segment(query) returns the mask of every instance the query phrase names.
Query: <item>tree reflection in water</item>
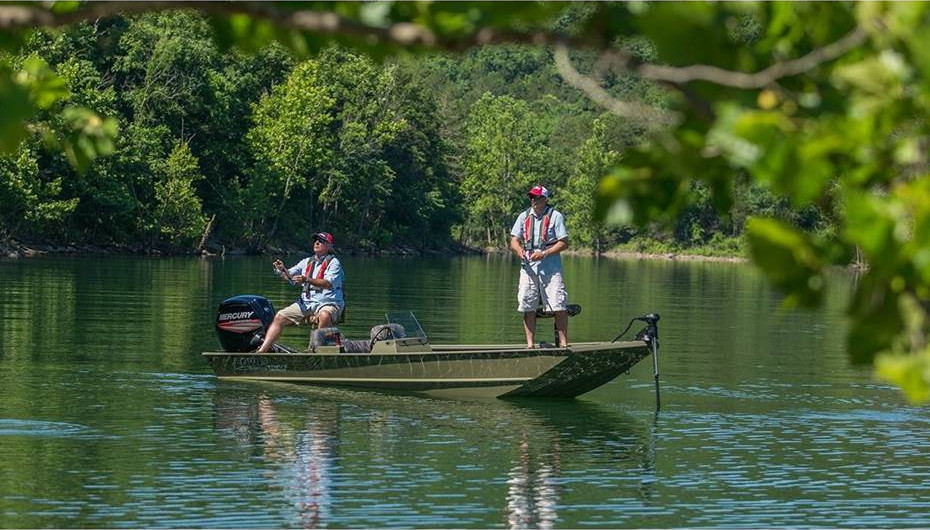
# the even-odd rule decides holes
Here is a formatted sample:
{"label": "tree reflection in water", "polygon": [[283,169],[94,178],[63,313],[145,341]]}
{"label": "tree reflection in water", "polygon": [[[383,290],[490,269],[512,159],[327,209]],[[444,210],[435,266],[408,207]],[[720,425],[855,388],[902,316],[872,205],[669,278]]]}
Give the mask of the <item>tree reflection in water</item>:
{"label": "tree reflection in water", "polygon": [[[258,458],[257,472],[297,510],[285,524],[314,528],[359,522],[351,519],[332,520],[334,513],[365,513],[381,518],[378,503],[392,504],[400,512],[378,526],[431,520],[428,512],[441,513],[459,505],[444,505],[442,498],[453,490],[465,505],[483,505],[483,512],[498,506],[509,528],[553,528],[560,522],[560,511],[590,500],[578,498],[581,490],[592,487],[587,478],[591,469],[626,484],[638,479],[637,488],[623,490],[645,500],[652,496],[655,480],[655,433],[646,424],[604,406],[578,400],[542,401],[459,401],[333,389],[311,389],[289,385],[219,385],[215,392],[217,429]],[[371,505],[357,506],[363,500],[333,493],[337,483],[349,491],[361,481],[365,481]],[[432,445],[437,436],[455,444]],[[494,500],[495,483],[505,487]],[[391,496],[399,490],[407,492],[399,499]],[[424,498],[441,499],[424,506]],[[435,521],[449,522],[444,514]],[[611,490],[604,495],[613,496],[621,493]],[[334,507],[334,497],[344,506]]]}

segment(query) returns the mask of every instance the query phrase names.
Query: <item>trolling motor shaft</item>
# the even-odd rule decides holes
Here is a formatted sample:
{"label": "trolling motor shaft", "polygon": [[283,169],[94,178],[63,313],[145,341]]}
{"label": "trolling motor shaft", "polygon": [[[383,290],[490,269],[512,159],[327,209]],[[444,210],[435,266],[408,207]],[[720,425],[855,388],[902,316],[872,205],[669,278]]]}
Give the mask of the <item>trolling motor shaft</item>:
{"label": "trolling motor shaft", "polygon": [[654,374],[654,380],[656,395],[656,409],[660,410],[660,396],[658,359],[659,337],[657,323],[660,319],[659,313],[651,313],[640,317],[633,319],[635,320],[646,322],[646,327],[638,333],[636,339],[645,341],[651,348],[653,358]]}
{"label": "trolling motor shaft", "polygon": [[659,336],[657,324],[661,316],[657,313],[651,313],[640,317],[633,318],[623,332],[622,332],[610,342],[615,342],[621,338],[628,331],[635,321],[645,322],[646,326],[636,335],[634,340],[643,341],[650,347],[653,358],[654,376],[656,395],[656,409],[659,410],[660,406],[659,372],[658,361]]}

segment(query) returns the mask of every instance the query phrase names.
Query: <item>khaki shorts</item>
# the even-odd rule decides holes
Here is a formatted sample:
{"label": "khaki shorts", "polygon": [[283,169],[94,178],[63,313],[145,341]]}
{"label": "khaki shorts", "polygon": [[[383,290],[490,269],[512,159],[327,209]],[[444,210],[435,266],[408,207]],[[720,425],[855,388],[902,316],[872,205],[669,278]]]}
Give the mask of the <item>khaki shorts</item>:
{"label": "khaki shorts", "polygon": [[301,311],[299,304],[294,303],[279,311],[279,314],[288,320],[293,324],[299,326],[304,325],[317,326],[319,318],[318,316],[321,311],[329,312],[331,318],[331,323],[334,325],[338,323],[342,313],[341,309],[337,306],[329,304],[319,306],[316,311]]}
{"label": "khaki shorts", "polygon": [[[540,275],[534,272],[532,276],[527,273],[525,269],[521,267],[518,291],[518,312],[531,312],[542,306],[543,310],[560,311],[567,310],[567,292],[560,272],[552,274]],[[544,299],[540,295],[537,285],[537,278],[540,287],[542,287]]]}

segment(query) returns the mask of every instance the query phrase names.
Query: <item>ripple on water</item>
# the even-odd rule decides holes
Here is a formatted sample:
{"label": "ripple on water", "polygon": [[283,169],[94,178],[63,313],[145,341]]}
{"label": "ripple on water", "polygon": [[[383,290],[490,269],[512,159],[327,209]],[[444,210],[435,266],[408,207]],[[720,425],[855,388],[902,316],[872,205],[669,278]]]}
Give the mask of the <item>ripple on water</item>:
{"label": "ripple on water", "polygon": [[61,438],[100,438],[105,437],[96,430],[86,426],[70,423],[33,420],[9,419],[0,418],[0,436],[19,436]]}

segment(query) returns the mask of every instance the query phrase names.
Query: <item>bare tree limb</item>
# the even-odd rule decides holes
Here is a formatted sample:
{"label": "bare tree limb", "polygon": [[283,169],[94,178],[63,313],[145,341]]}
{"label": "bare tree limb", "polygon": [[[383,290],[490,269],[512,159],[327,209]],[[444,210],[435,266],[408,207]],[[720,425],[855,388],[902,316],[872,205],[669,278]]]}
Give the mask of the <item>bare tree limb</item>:
{"label": "bare tree limb", "polygon": [[665,110],[635,102],[624,101],[616,98],[609,94],[595,79],[579,73],[572,64],[566,46],[556,45],[554,54],[555,62],[558,72],[568,84],[582,91],[596,103],[616,115],[643,122],[649,128],[672,125],[676,122],[675,114]]}
{"label": "bare tree limb", "polygon": [[865,41],[868,35],[864,28],[858,27],[839,40],[817,49],[798,59],[777,63],[757,73],[748,73],[729,71],[708,65],[695,65],[684,67],[672,67],[647,64],[640,65],[634,70],[646,79],[682,84],[694,81],[708,81],[721,85],[745,89],[753,89],[765,87],[782,78],[799,74],[810,70],[819,65],[837,58],[860,45]]}

